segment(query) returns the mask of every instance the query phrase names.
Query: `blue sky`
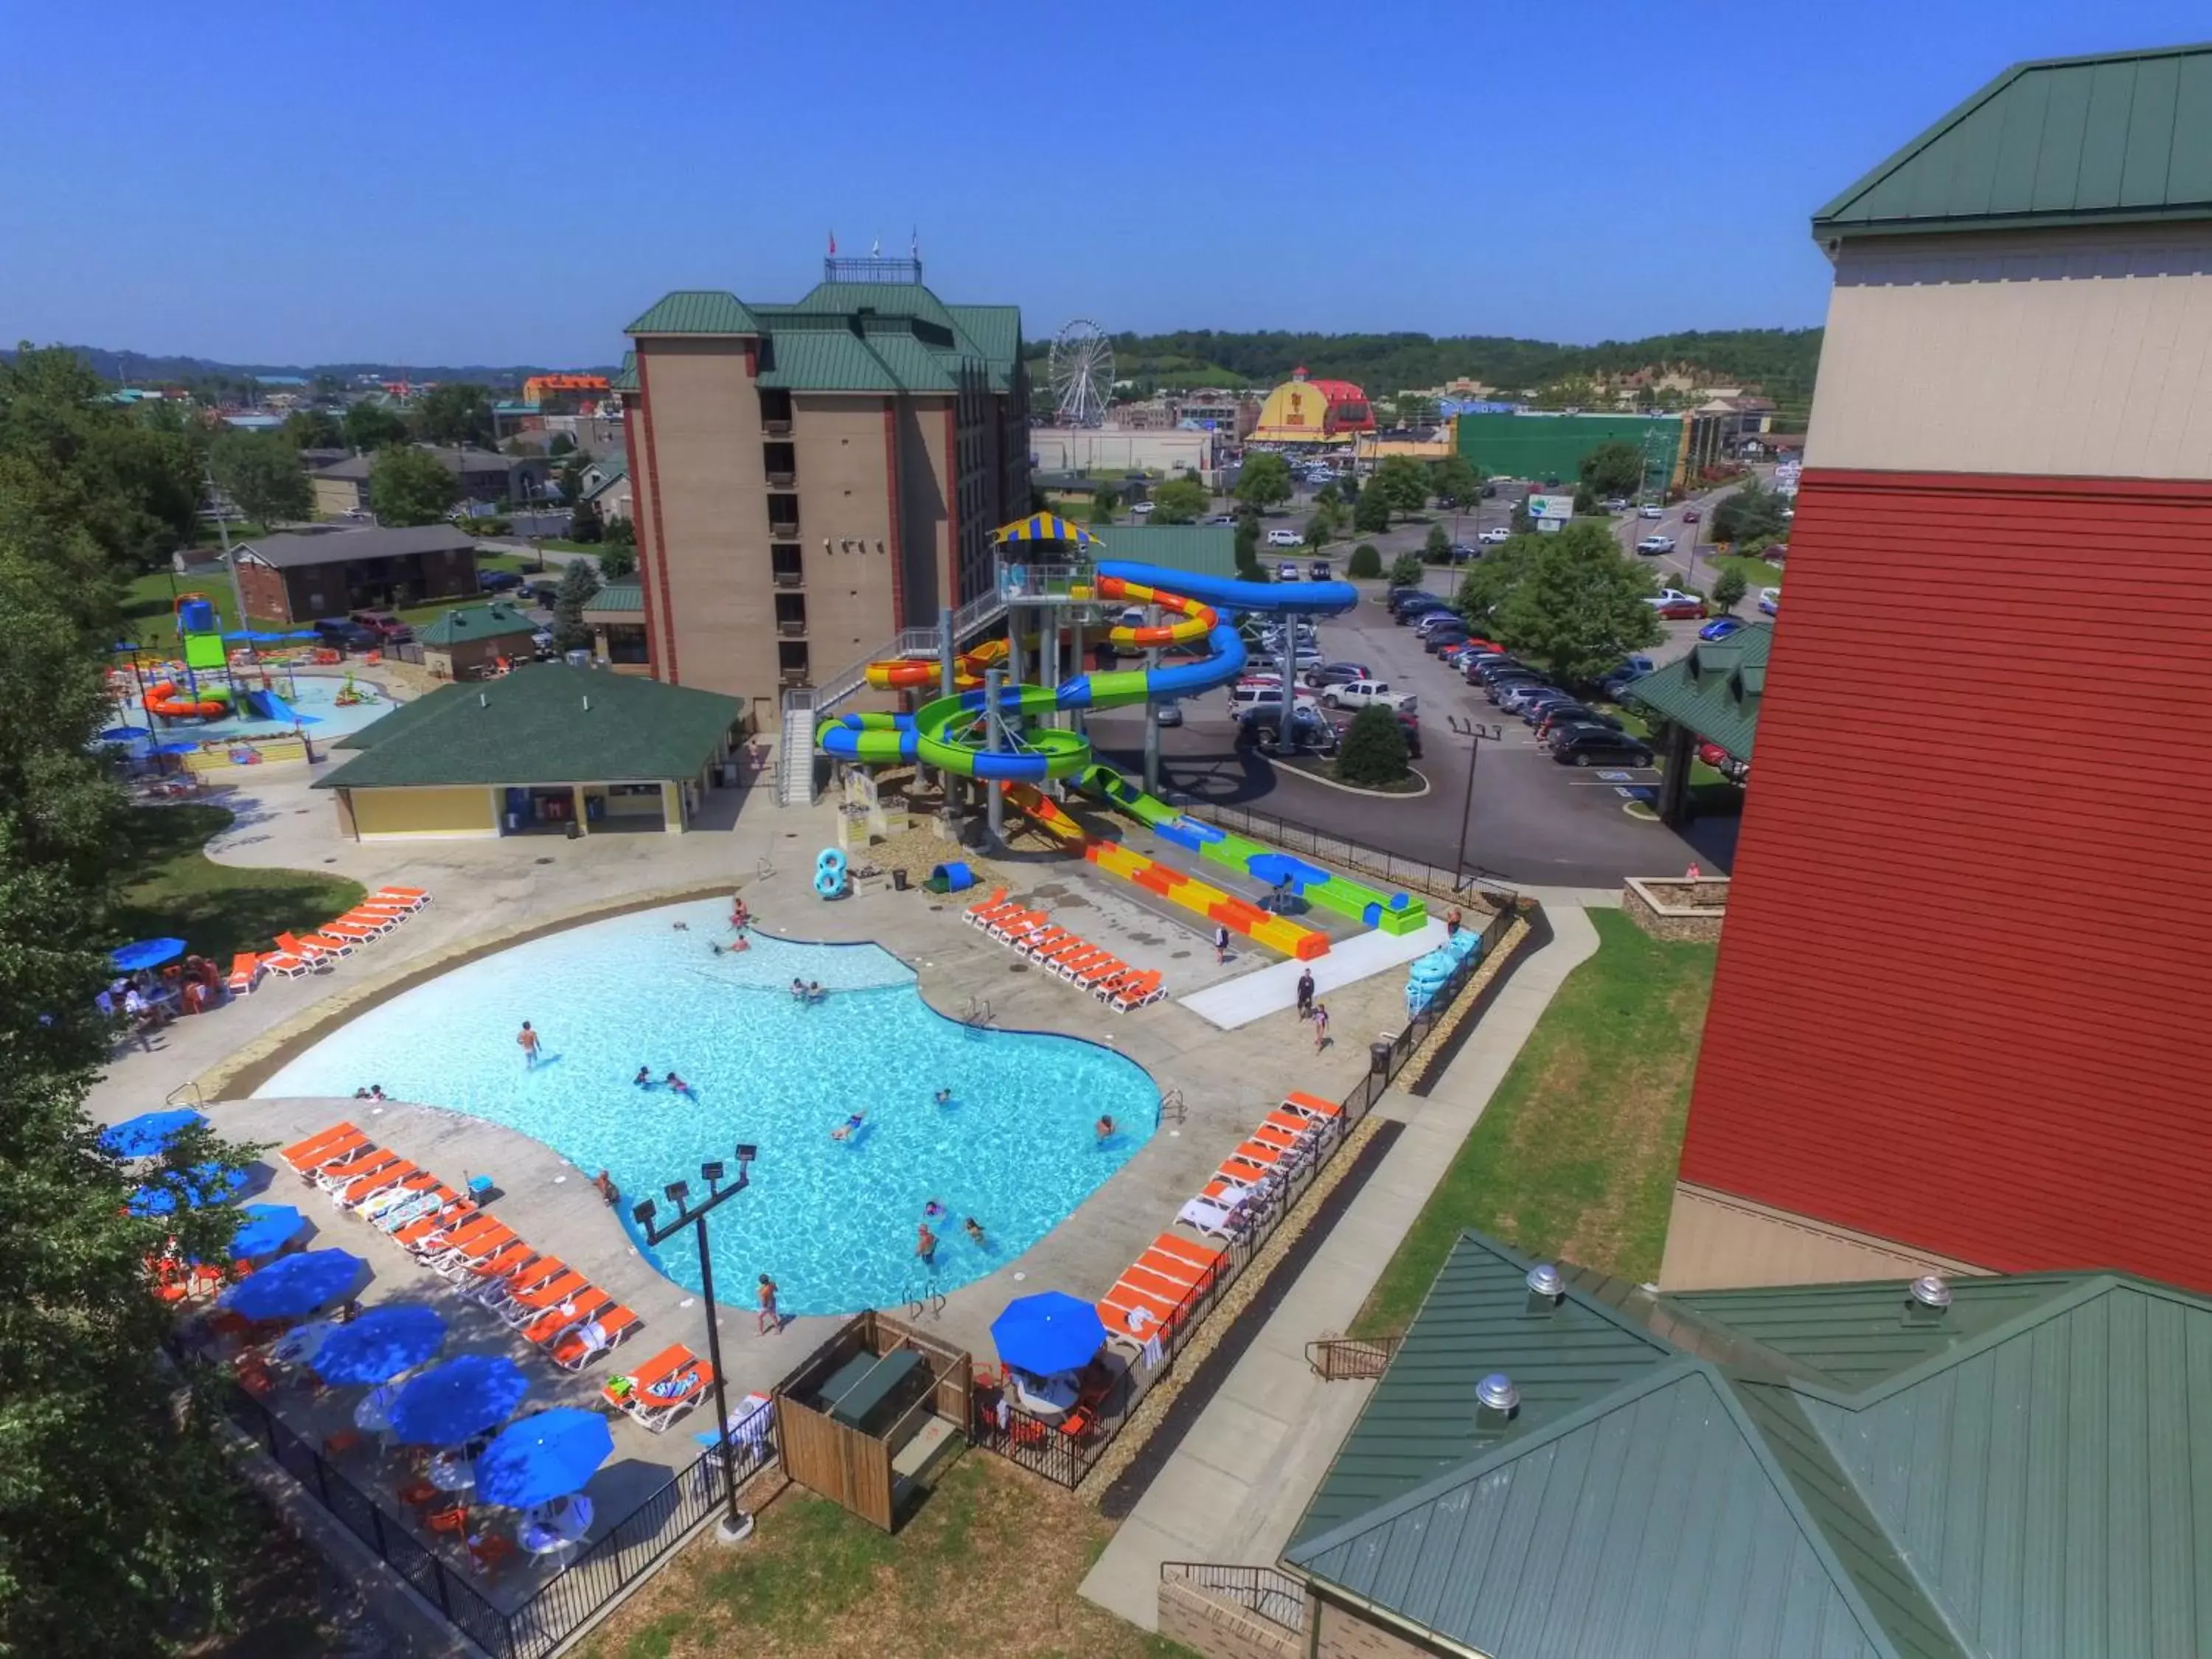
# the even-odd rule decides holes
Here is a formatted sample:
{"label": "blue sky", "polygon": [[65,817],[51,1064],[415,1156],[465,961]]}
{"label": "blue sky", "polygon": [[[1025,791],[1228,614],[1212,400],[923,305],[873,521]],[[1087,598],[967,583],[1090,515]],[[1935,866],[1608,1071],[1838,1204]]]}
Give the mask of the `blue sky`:
{"label": "blue sky", "polygon": [[1032,336],[1080,314],[1115,330],[1194,326],[1496,333],[1585,342],[1683,328],[1816,324],[1825,311],[1827,268],[1806,233],[1812,210],[2014,59],[2186,41],[2212,32],[2203,1],[1949,0],[1778,5],[1555,0],[1551,3],[1239,4],[760,3],[216,5],[44,6],[0,3],[0,104],[11,153],[0,185],[0,334],[238,361],[612,362],[623,324],[669,288],[711,285],[762,300],[793,298],[815,279],[830,229],[845,252],[902,251],[917,225],[932,285],[950,299],[1018,302]]}

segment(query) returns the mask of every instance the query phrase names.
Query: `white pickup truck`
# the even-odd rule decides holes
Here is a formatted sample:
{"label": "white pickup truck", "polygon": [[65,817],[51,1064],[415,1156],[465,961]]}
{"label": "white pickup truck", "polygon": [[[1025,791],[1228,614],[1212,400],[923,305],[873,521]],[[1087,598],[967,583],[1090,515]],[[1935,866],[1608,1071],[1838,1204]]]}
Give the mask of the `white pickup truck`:
{"label": "white pickup truck", "polygon": [[1389,683],[1364,678],[1340,684],[1327,688],[1322,699],[1324,708],[1360,709],[1376,705],[1402,713],[1417,713],[1417,694],[1394,692]]}

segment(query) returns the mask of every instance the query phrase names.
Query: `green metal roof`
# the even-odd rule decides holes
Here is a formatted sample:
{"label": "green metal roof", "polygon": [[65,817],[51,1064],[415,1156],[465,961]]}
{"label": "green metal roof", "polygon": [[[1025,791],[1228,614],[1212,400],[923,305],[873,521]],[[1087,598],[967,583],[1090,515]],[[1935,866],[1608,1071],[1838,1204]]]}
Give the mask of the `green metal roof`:
{"label": "green metal roof", "polygon": [[492,681],[447,686],[410,702],[354,735],[358,756],[313,781],[317,788],[463,785],[511,785],[688,779],[699,772],[747,711],[741,699],[643,678],[549,663],[532,665]]}
{"label": "green metal roof", "polygon": [[[1566,1271],[1566,1304],[1548,1316],[1530,1310],[1510,1253],[1465,1234],[1316,1498],[1375,1464],[1376,1434],[1397,1427],[1388,1469],[1413,1470],[1430,1454],[1462,1460],[1405,1490],[1383,1490],[1316,1530],[1312,1510],[1284,1559],[1322,1589],[1448,1644],[1499,1659],[1553,1655],[1866,1654],[1886,1659],[2075,1659],[2212,1653],[2212,1301],[2119,1274],[2051,1273],[1956,1279],[1941,1313],[1917,1306],[1901,1281],[1657,1295]],[[1560,1385],[1598,1313],[1626,1326],[1645,1319],[1660,1360]],[[1523,1404],[1509,1432],[1471,1448],[1464,1390],[1492,1369],[1514,1377]]]}
{"label": "green metal roof", "polygon": [[1721,641],[1698,641],[1688,654],[1632,683],[1623,692],[1624,698],[1685,726],[1741,760],[1752,759],[1772,633],[1771,625],[1759,622],[1740,629]]}
{"label": "green metal roof", "polygon": [[586,619],[601,614],[642,617],[645,610],[641,581],[635,579],[607,581],[581,611]]}
{"label": "green metal roof", "polygon": [[527,615],[497,602],[449,609],[417,630],[417,641],[425,646],[448,647],[456,644],[505,635],[521,635],[526,636],[537,631],[538,626]]}
{"label": "green metal roof", "polygon": [[2181,47],[2025,63],[2014,66],[1820,209],[1812,222],[1815,236],[2212,218],[2212,44]]}
{"label": "green metal roof", "polygon": [[840,330],[782,330],[773,333],[757,378],[762,387],[798,390],[895,392],[903,389],[900,380],[881,357],[860,336]]}
{"label": "green metal roof", "polygon": [[[629,325],[624,331],[631,335],[754,335],[762,332],[759,322],[747,307],[732,293],[716,290],[679,290],[670,293]],[[625,370],[633,366],[626,358]]]}
{"label": "green metal roof", "polygon": [[1154,564],[1192,574],[1232,577],[1236,574],[1234,527],[1216,526],[1117,523],[1103,526],[1098,532],[1107,558]]}
{"label": "green metal roof", "polygon": [[610,379],[610,389],[617,392],[639,390],[639,380],[636,368],[635,352],[625,351],[619,371]]}
{"label": "green metal roof", "polygon": [[[1524,1276],[1532,1264],[1502,1245],[1471,1232],[1464,1233],[1435,1280],[1399,1352],[1310,1503],[1293,1537],[1310,1540],[1462,1465],[1488,1443],[1477,1427],[1474,1389],[1483,1375],[1504,1370],[1521,1390],[1522,1406],[1505,1437],[1523,1436],[1561,1418],[1672,1357],[1666,1345],[1630,1320],[1579,1296],[1571,1296],[1544,1318],[1531,1317]],[[1126,557],[1107,529],[1108,551]]]}

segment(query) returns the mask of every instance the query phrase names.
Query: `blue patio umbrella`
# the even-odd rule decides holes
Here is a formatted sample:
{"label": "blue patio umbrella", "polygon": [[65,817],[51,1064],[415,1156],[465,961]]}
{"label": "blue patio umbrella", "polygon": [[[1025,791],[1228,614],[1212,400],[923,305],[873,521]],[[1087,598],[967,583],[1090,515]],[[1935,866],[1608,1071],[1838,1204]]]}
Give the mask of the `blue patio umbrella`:
{"label": "blue patio umbrella", "polygon": [[125,724],[104,729],[98,735],[101,742],[126,744],[153,737],[154,733],[150,729]]}
{"label": "blue patio umbrella", "polygon": [[1025,1296],[1012,1301],[990,1327],[994,1341],[1002,1361],[1022,1370],[1042,1375],[1076,1370],[1091,1359],[1108,1339],[1104,1326],[1092,1304],[1062,1292],[1048,1291]]}
{"label": "blue patio umbrella", "polygon": [[157,744],[153,747],[152,752],[158,755],[173,756],[195,752],[200,745],[196,742],[172,741]]}
{"label": "blue patio umbrella", "polygon": [[382,1382],[426,1361],[434,1354],[445,1338],[445,1320],[435,1310],[418,1304],[389,1304],[369,1310],[334,1333],[320,1347],[311,1364],[322,1380],[333,1384]]}
{"label": "blue patio umbrella", "polygon": [[233,1257],[248,1260],[275,1252],[291,1240],[306,1224],[306,1217],[295,1206],[258,1204],[244,1206],[245,1220],[231,1246]]}
{"label": "blue patio umbrella", "polygon": [[126,1206],[131,1214],[147,1217],[169,1215],[179,1208],[198,1208],[233,1195],[249,1184],[250,1177],[243,1170],[228,1169],[210,1162],[180,1172],[161,1182],[143,1185],[131,1195]]}
{"label": "blue patio umbrella", "polygon": [[339,1249],[323,1249],[284,1257],[225,1290],[219,1299],[222,1306],[255,1321],[303,1316],[358,1289],[368,1266],[362,1259]]}
{"label": "blue patio umbrella", "polygon": [[460,1443],[499,1425],[513,1413],[528,1391],[528,1379],[509,1358],[497,1355],[466,1354],[425,1371],[403,1385],[386,1414],[395,1437],[404,1443],[442,1445]]}
{"label": "blue patio umbrella", "polygon": [[109,1127],[99,1137],[104,1149],[122,1157],[133,1158],[150,1156],[161,1151],[179,1132],[205,1123],[204,1115],[188,1108],[144,1113]]}
{"label": "blue patio umbrella", "polygon": [[187,948],[185,940],[173,938],[158,938],[135,942],[118,948],[111,953],[111,960],[118,969],[127,973],[155,967],[182,956]]}
{"label": "blue patio umbrella", "polygon": [[475,1462],[476,1492],[481,1500],[522,1510],[579,1492],[612,1451],[612,1436],[606,1420],[596,1412],[571,1408],[558,1408],[538,1413],[506,1428]]}

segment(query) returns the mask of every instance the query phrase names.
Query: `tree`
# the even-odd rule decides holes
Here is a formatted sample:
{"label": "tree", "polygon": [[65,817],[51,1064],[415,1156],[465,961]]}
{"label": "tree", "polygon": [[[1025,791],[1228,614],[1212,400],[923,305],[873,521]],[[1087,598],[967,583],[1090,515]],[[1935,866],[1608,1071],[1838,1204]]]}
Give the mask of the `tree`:
{"label": "tree", "polygon": [[489,447],[494,437],[494,424],[489,391],[483,386],[459,382],[437,385],[424,394],[414,412],[413,422],[416,435],[428,442],[442,445]]}
{"label": "tree", "polygon": [[1594,514],[1601,511],[1601,504],[1589,485],[1584,483],[1577,485],[1572,501],[1572,511],[1577,516]]}
{"label": "tree", "polygon": [[1400,393],[1393,402],[1395,419],[1400,426],[1414,427],[1434,424],[1438,416],[1438,405],[1434,398],[1419,393]]}
{"label": "tree", "polygon": [[1399,781],[1408,775],[1408,749],[1404,732],[1394,711],[1375,704],[1361,710],[1346,730],[1337,760],[1337,776],[1349,784],[1380,788]]}
{"label": "tree", "polygon": [[1493,639],[1497,635],[1496,612],[1505,599],[1516,589],[1545,537],[1523,533],[1489,550],[1485,557],[1468,568],[1452,602],[1473,629]]}
{"label": "tree", "polygon": [[1310,550],[1317,551],[1328,542],[1334,526],[1327,512],[1316,511],[1310,518],[1303,535],[1304,544]]}
{"label": "tree", "polygon": [[1653,590],[1650,574],[1622,554],[1608,528],[1593,524],[1571,524],[1561,532],[1540,538],[1509,592],[1491,609],[1500,642],[1564,684],[1589,684],[1632,653],[1659,642],[1663,632],[1648,598]]}
{"label": "tree", "polygon": [[1729,565],[1722,568],[1713,585],[1711,596],[1715,604],[1725,613],[1733,611],[1744,598],[1747,590],[1747,583],[1742,571],[1735,566]]}
{"label": "tree", "polygon": [[571,453],[562,462],[556,473],[555,481],[562,500],[573,507],[581,503],[586,492],[582,477],[586,463],[585,458],[579,453]]}
{"label": "tree", "polygon": [[1353,549],[1347,563],[1346,574],[1352,579],[1372,579],[1380,577],[1383,573],[1380,552],[1371,542],[1362,542]]}
{"label": "tree", "polygon": [[598,544],[604,539],[605,527],[599,509],[591,501],[579,501],[572,507],[568,528],[568,539],[586,544]]}
{"label": "tree", "polygon": [[1449,504],[1463,507],[1474,504],[1480,498],[1480,479],[1478,471],[1462,457],[1455,454],[1431,464],[1429,469],[1429,488],[1440,504]]}
{"label": "tree", "polygon": [[329,410],[317,409],[295,410],[287,417],[281,430],[284,440],[295,448],[340,448],[346,445],[345,429],[338,417]]}
{"label": "tree", "polygon": [[618,518],[607,526],[608,538],[603,544],[598,556],[601,575],[610,580],[621,580],[635,574],[637,568],[636,550],[633,540],[613,540],[612,531],[617,525],[628,525],[628,519]]}
{"label": "tree", "polygon": [[553,434],[549,443],[547,452],[550,456],[557,458],[569,453],[577,448],[576,441],[570,434],[561,432]]}
{"label": "tree", "polygon": [[1291,499],[1294,490],[1288,465],[1280,455],[1269,453],[1249,454],[1243,462],[1233,492],[1238,501],[1260,511]]}
{"label": "tree", "polygon": [[600,570],[595,560],[580,556],[569,562],[562,574],[552,607],[553,621],[551,630],[556,648],[563,651],[588,647],[593,643],[592,630],[584,621],[582,612],[601,589]]}
{"label": "tree", "polygon": [[433,453],[411,445],[397,444],[377,453],[369,476],[369,501],[380,525],[404,527],[438,523],[459,495],[457,475]]}
{"label": "tree", "polygon": [[1389,530],[1391,507],[1383,491],[1376,488],[1369,488],[1362,492],[1353,508],[1353,526],[1362,534],[1378,534]]}
{"label": "tree", "polygon": [[1164,483],[1152,491],[1155,523],[1182,524],[1194,523],[1211,505],[1211,494],[1202,483],[1191,478],[1177,478]]}
{"label": "tree", "polygon": [[357,452],[370,453],[405,441],[408,432],[406,422],[398,413],[379,403],[366,400],[354,404],[347,409],[343,419],[343,441]]}
{"label": "tree", "polygon": [[1094,526],[1111,524],[1119,501],[1119,494],[1111,484],[1100,484],[1092,494],[1089,512],[1090,523]]}
{"label": "tree", "polygon": [[1316,506],[1338,506],[1344,499],[1336,482],[1333,481],[1323,485],[1316,493],[1315,499]]}
{"label": "tree", "polygon": [[1451,559],[1450,541],[1449,534],[1440,523],[1431,526],[1424,543],[1423,557],[1428,563],[1449,563]]}
{"label": "tree", "polygon": [[1622,441],[1610,441],[1596,447],[1583,459],[1578,470],[1578,479],[1598,497],[1630,496],[1638,493],[1643,486],[1644,468],[1643,453],[1636,446]]}
{"label": "tree", "polygon": [[[122,801],[98,757],[94,734],[109,719],[104,681],[107,640],[97,595],[72,592],[80,575],[96,589],[112,566],[83,494],[68,500],[70,478],[50,470],[42,489],[17,487],[32,475],[0,442],[0,695],[10,714],[0,732],[0,1437],[9,1476],[0,1499],[0,1651],[70,1655],[169,1652],[185,1614],[196,1624],[221,1611],[222,1589],[240,1553],[230,1482],[202,1398],[179,1390],[160,1352],[173,1316],[148,1293],[143,1264],[174,1233],[180,1255],[221,1261],[238,1217],[223,1203],[158,1218],[133,1217],[125,1205],[138,1176],[100,1147],[82,1109],[89,1084],[106,1066],[114,1029],[92,1001],[112,972],[106,951],[122,941],[111,918],[116,873],[131,862],[120,837]],[[148,1179],[173,1187],[178,1167],[204,1161],[240,1169],[248,1156],[200,1128],[182,1138]],[[153,496],[123,502],[129,514],[159,517]]]}
{"label": "tree", "polygon": [[312,519],[314,510],[313,491],[294,446],[282,434],[231,430],[216,436],[210,448],[210,465],[216,483],[247,518],[265,525]]}
{"label": "tree", "polygon": [[1381,496],[1391,510],[1402,515],[1417,513],[1426,505],[1429,495],[1429,477],[1422,464],[1408,456],[1389,456],[1380,463],[1365,494]]}
{"label": "tree", "polygon": [[1711,533],[1712,540],[1737,545],[1759,538],[1780,535],[1787,521],[1781,515],[1788,502],[1778,494],[1767,490],[1754,481],[1720,501],[1711,516]]}
{"label": "tree", "polygon": [[1238,579],[1252,582],[1265,582],[1268,578],[1259,556],[1261,532],[1257,512],[1249,507],[1238,514],[1234,546],[1235,563]]}
{"label": "tree", "polygon": [[635,548],[635,534],[634,521],[626,514],[618,514],[605,523],[605,536],[606,543]]}
{"label": "tree", "polygon": [[1390,586],[1405,588],[1417,588],[1424,579],[1424,569],[1421,559],[1416,553],[1404,552],[1396,556],[1390,565],[1389,577]]}

